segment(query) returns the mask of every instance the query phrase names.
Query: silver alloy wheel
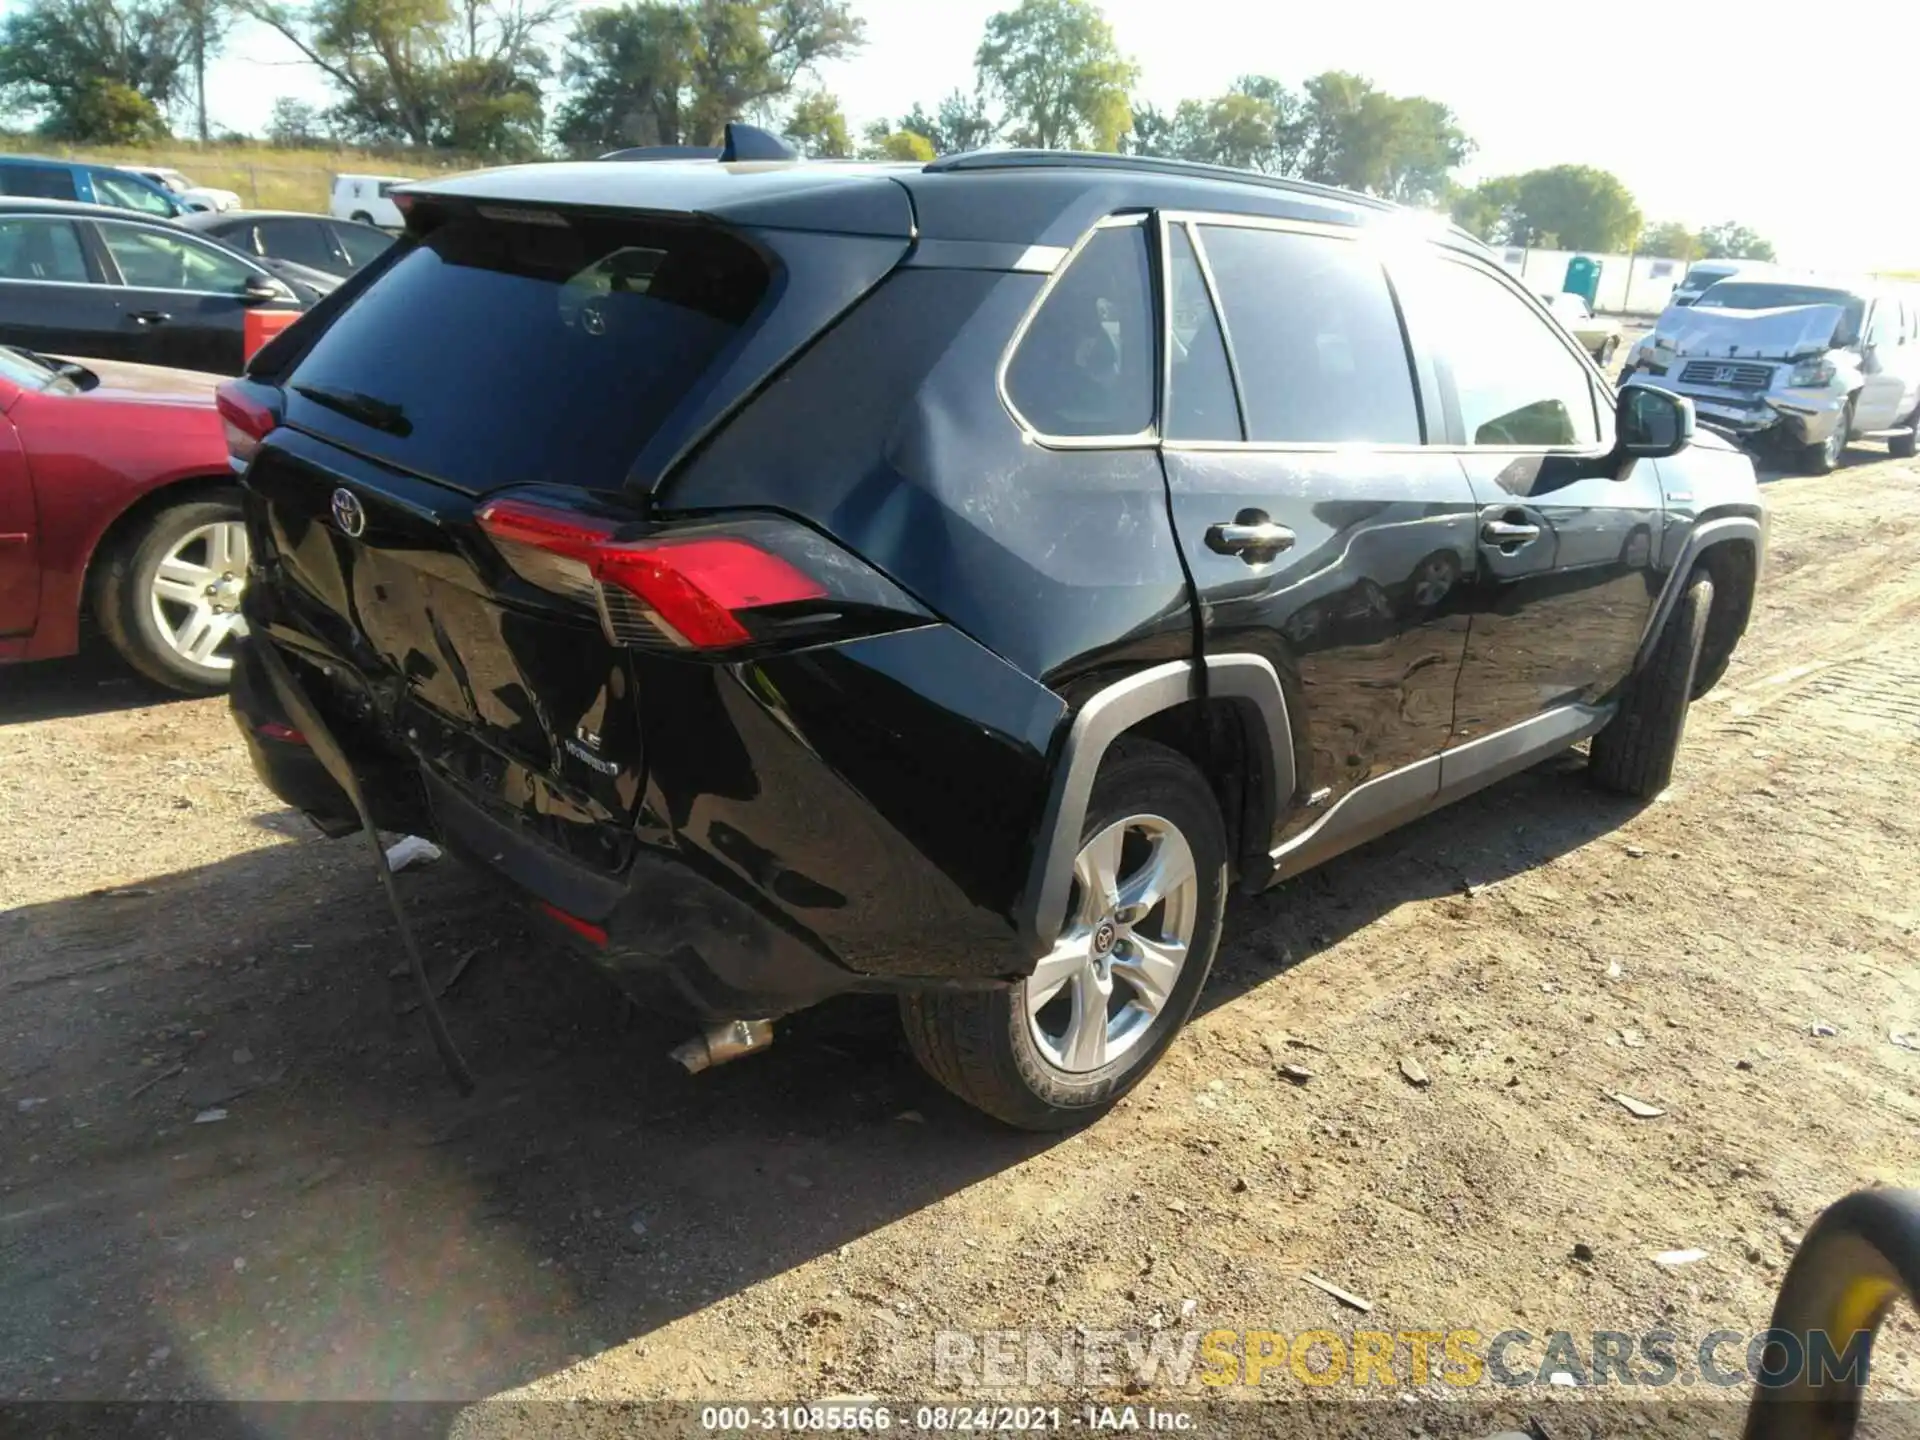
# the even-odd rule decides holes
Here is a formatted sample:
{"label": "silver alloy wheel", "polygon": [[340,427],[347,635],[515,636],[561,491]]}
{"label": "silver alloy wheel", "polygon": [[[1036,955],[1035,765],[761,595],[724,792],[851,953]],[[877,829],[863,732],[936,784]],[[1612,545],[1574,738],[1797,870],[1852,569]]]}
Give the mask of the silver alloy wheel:
{"label": "silver alloy wheel", "polygon": [[159,637],[175,654],[195,665],[218,671],[230,670],[233,662],[227,642],[248,632],[239,607],[246,582],[249,551],[245,525],[237,520],[202,525],[184,534],[158,562],[150,590],[151,612]]}
{"label": "silver alloy wheel", "polygon": [[1436,608],[1452,590],[1457,566],[1447,555],[1434,555],[1423,562],[1416,573],[1413,589],[1413,602],[1418,609]]}
{"label": "silver alloy wheel", "polygon": [[1167,1005],[1187,959],[1199,912],[1199,882],[1192,849],[1180,830],[1163,817],[1141,814],[1119,820],[1101,830],[1081,850],[1074,861],[1075,904],[1059,940],[1024,984],[1031,1036],[1046,1060],[1060,1071],[1084,1074],[1104,1067],[1139,1045]]}
{"label": "silver alloy wheel", "polygon": [[1830,467],[1836,467],[1840,464],[1848,442],[1851,419],[1851,413],[1844,408],[1835,428],[1825,443],[1825,459]]}

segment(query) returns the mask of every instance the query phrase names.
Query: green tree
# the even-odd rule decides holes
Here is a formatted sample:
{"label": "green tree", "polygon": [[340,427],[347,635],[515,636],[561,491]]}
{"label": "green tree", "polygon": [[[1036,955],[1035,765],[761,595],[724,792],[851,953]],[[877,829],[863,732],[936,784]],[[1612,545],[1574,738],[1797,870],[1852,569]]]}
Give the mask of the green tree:
{"label": "green tree", "polygon": [[622,5],[585,12],[574,23],[561,71],[566,94],[557,118],[556,137],[571,150],[593,152],[633,145],[718,145],[727,122],[788,97],[801,76],[819,62],[849,55],[863,43],[864,26],[844,0],[632,0]]}
{"label": "green tree", "polygon": [[1772,244],[1747,227],[1731,220],[1720,224],[1707,226],[1698,234],[1699,258],[1729,258],[1771,261],[1777,259],[1777,254]]}
{"label": "green tree", "polygon": [[324,123],[317,109],[309,103],[290,96],[283,96],[276,99],[269,114],[265,135],[268,144],[277,148],[310,148],[325,144],[330,137],[326,133]]}
{"label": "green tree", "polygon": [[982,148],[991,143],[998,129],[987,110],[984,100],[977,91],[971,95],[956,89],[941,101],[934,112],[930,113],[919,102],[892,128],[925,136],[939,155],[955,154]]}
{"label": "green tree", "polygon": [[1473,146],[1445,105],[1425,97],[1397,97],[1379,90],[1366,78],[1347,72],[1327,71],[1308,80],[1299,118],[1299,172],[1303,178],[1415,204],[1435,203],[1447,194],[1450,174],[1470,156]]}
{"label": "green tree", "polygon": [[1505,244],[1513,222],[1513,189],[1511,180],[1487,181],[1470,188],[1451,183],[1445,196],[1447,208],[1454,222],[1478,238],[1491,244]]}
{"label": "green tree", "polygon": [[1685,261],[1693,259],[1699,247],[1699,239],[1683,223],[1668,221],[1649,227],[1640,234],[1636,249],[1642,253]]}
{"label": "green tree", "polygon": [[1037,148],[1077,148],[1112,151],[1130,127],[1129,91],[1139,75],[1135,64],[1121,56],[1104,13],[1089,0],[1022,0],[1018,7],[991,15],[975,59],[981,90],[1000,101],[1014,143]]}
{"label": "green tree", "polygon": [[191,38],[186,12],[172,0],[31,0],[0,23],[0,106],[38,115],[42,133],[69,141],[131,144],[167,134],[164,111],[177,97]]}
{"label": "green tree", "polygon": [[848,158],[852,153],[852,145],[845,117],[837,100],[824,90],[816,90],[798,97],[784,129],[784,134],[809,156],[819,158]]}
{"label": "green tree", "polygon": [[545,39],[569,0],[315,0],[302,10],[276,0],[236,0],[250,14],[283,35],[334,84],[341,97],[328,118],[343,138],[366,143],[409,143],[516,159],[539,153],[543,142],[544,106],[541,85],[551,71]]}
{"label": "green tree", "polygon": [[864,133],[865,142],[860,157],[865,159],[924,163],[934,159],[936,154],[934,146],[930,138],[922,134],[904,129],[890,129],[886,121],[878,121],[869,125]]}
{"label": "green tree", "polygon": [[[1608,172],[1585,166],[1562,165],[1483,182],[1474,205],[1483,216],[1498,211],[1498,220],[1483,237],[1491,242],[1577,250],[1622,251],[1632,246],[1642,227],[1642,215],[1632,196],[1619,179]],[[1452,209],[1456,220],[1472,229],[1462,215],[1466,205],[1458,201]]]}

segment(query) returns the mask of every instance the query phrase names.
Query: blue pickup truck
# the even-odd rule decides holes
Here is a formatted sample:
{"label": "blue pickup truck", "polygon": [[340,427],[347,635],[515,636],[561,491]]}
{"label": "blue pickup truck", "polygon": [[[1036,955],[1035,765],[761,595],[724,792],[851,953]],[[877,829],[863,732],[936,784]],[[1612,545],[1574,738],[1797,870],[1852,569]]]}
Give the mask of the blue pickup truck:
{"label": "blue pickup truck", "polygon": [[34,156],[0,156],[0,196],[77,201],[113,206],[158,218],[175,218],[201,207],[189,204],[150,180],[126,170],[98,164]]}

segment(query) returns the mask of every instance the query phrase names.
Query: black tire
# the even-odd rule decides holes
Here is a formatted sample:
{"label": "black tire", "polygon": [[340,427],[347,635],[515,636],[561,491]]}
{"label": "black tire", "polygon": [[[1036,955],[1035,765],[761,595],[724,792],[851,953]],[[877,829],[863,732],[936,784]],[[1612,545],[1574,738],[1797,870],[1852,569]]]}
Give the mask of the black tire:
{"label": "black tire", "polygon": [[351,214],[350,219],[354,222],[371,226],[375,224],[369,212],[361,211],[356,211]]}
{"label": "black tire", "polygon": [[1712,578],[1704,568],[1694,570],[1644,669],[1629,682],[1617,713],[1591,741],[1588,772],[1595,783],[1607,790],[1651,800],[1669,785],[1684,730],[1714,593]]}
{"label": "black tire", "polygon": [[1888,442],[1889,454],[1896,458],[1914,458],[1920,451],[1920,405],[1904,423],[1910,427],[1906,434],[1889,437]]}
{"label": "black tire", "polygon": [[1187,956],[1161,1010],[1135,1045],[1103,1068],[1077,1074],[1054,1066],[1034,1040],[1027,1015],[1027,981],[991,991],[921,993],[902,997],[900,1013],[909,1047],[930,1076],[965,1102],[1015,1127],[1050,1132],[1085,1123],[1105,1112],[1146,1074],[1185,1023],[1203,986],[1218,946],[1226,888],[1226,837],[1217,804],[1204,777],[1187,758],[1157,743],[1126,741],[1110,753],[1094,784],[1083,841],[1120,819],[1144,813],[1167,821],[1180,832],[1193,853],[1198,893],[1194,930]]}
{"label": "black tire", "polygon": [[1800,446],[1798,450],[1798,466],[1802,474],[1816,476],[1830,474],[1839,466],[1850,436],[1854,413],[1854,402],[1849,398],[1833,434],[1827,441]]}
{"label": "black tire", "polygon": [[1603,368],[1611,362],[1618,348],[1618,337],[1608,337],[1603,343],[1597,359],[1599,365]]}
{"label": "black tire", "polygon": [[162,636],[154,618],[150,592],[159,563],[192,531],[206,525],[240,522],[242,515],[238,493],[229,487],[220,487],[150,512],[140,524],[128,530],[100,558],[93,579],[93,606],[96,619],[112,645],[133,668],[156,683],[190,694],[214,694],[227,689],[231,668],[199,664],[175,651]]}

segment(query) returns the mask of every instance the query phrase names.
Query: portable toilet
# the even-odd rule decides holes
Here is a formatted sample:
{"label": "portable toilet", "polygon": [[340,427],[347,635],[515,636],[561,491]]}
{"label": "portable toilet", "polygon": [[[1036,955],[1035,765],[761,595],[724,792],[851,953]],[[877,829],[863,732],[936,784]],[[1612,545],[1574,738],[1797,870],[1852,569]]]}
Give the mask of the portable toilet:
{"label": "portable toilet", "polygon": [[1562,291],[1582,296],[1590,309],[1597,309],[1596,304],[1602,266],[1600,262],[1583,255],[1575,255],[1568,261]]}

